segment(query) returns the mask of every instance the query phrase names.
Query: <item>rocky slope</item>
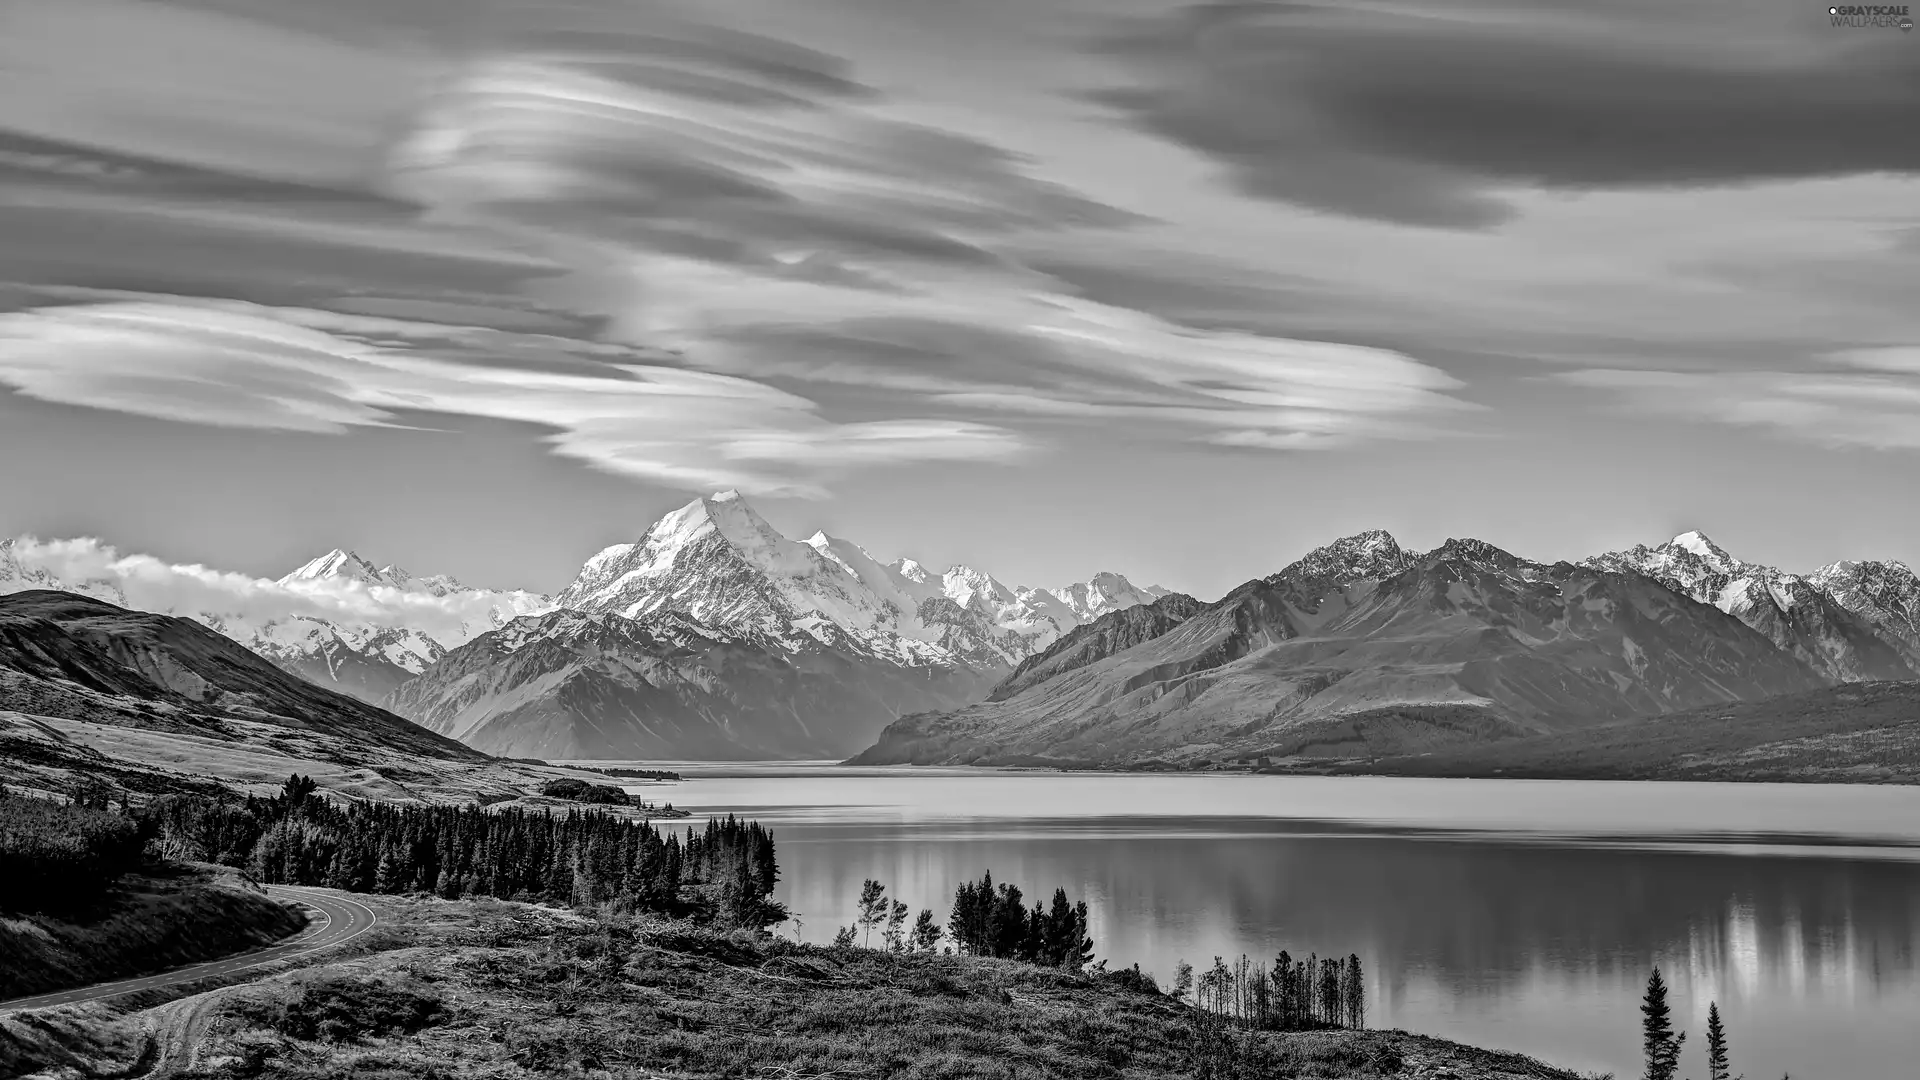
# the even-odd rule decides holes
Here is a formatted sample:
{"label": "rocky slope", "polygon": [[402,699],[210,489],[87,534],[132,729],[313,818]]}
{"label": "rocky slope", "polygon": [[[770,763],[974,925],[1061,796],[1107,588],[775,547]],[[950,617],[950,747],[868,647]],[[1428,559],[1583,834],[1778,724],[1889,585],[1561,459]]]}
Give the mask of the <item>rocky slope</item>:
{"label": "rocky slope", "polygon": [[385,711],[298,679],[196,621],[124,609],[100,600],[57,591],[33,590],[0,595],[0,708],[26,713],[91,719],[106,714],[95,705],[100,700],[141,704],[142,723],[179,726],[199,734],[218,735],[219,725],[203,723],[208,718],[231,718],[326,734],[356,743],[401,750],[423,757],[463,760],[479,759],[482,755]]}
{"label": "rocky slope", "polygon": [[[1883,576],[1877,579],[1871,570],[1840,571],[1805,577],[1737,559],[1700,532],[1687,532],[1658,547],[1637,546],[1627,551],[1608,553],[1585,560],[1586,566],[1645,575],[1673,590],[1731,614],[1836,682],[1916,678],[1919,674],[1902,647],[1882,636],[1876,624],[1859,612],[1881,602],[1888,564],[1874,564]],[[1836,581],[1852,603],[1842,601],[1825,580]]]}
{"label": "rocky slope", "polygon": [[393,695],[392,707],[430,729],[487,752],[513,757],[746,759],[842,757],[867,744],[881,727],[900,714],[973,700],[986,688],[989,677],[950,665],[889,663],[850,646],[847,641],[728,638],[674,612],[653,612],[647,620],[563,610],[518,620],[453,651]]}
{"label": "rocky slope", "polygon": [[1807,580],[1836,603],[1873,627],[1876,632],[1900,651],[1910,667],[1920,670],[1920,576],[1904,564],[1896,561],[1843,561],[1830,564],[1808,576]]}
{"label": "rocky slope", "polygon": [[1285,750],[1290,730],[1310,722],[1394,706],[1468,706],[1487,710],[1490,734],[1544,731],[1819,687],[1827,681],[1820,672],[1738,620],[1646,577],[1590,567],[1528,562],[1477,540],[1454,540],[1423,556],[1410,556],[1384,534],[1361,534],[1322,548],[1270,578],[1251,582],[1145,640],[1117,631],[1109,648],[1092,647],[1047,678],[1010,681],[983,703],[961,710],[903,717],[855,760],[864,763],[1056,759],[1088,762],[1256,755]]}

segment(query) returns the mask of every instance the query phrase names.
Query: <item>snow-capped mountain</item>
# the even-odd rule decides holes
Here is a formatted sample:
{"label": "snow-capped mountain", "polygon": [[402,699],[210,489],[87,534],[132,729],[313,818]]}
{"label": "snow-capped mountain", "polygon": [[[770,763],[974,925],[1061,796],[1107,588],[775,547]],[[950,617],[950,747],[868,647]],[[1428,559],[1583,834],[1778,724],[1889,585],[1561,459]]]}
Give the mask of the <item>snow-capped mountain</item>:
{"label": "snow-capped mountain", "polygon": [[335,549],[275,582],[166,562],[144,555],[125,556],[93,540],[44,541],[24,537],[0,541],[0,593],[46,588],[81,594],[130,608],[194,619],[291,672],[323,686],[375,703],[444,655],[447,650],[525,614],[551,608],[549,599],[538,594],[470,589],[447,577],[414,577],[394,566],[379,568],[351,552]]}
{"label": "snow-capped mountain", "polygon": [[[1898,611],[1911,611],[1911,598],[1902,598],[1897,585],[1871,573],[1801,576],[1736,558],[1699,531],[1689,531],[1658,547],[1638,546],[1589,558],[1582,564],[1592,568],[1640,574],[1730,614],[1837,682],[1915,678],[1912,652],[1903,643],[1885,636],[1873,617],[1865,615],[1866,607],[1880,601],[1887,605],[1887,618],[1898,622]],[[1839,582],[1849,601],[1823,582]]]}
{"label": "snow-capped mountain", "polygon": [[562,609],[516,620],[453,651],[391,696],[389,707],[430,729],[492,754],[547,758],[685,758],[722,759],[843,757],[866,745],[883,726],[904,713],[952,707],[977,698],[992,677],[960,667],[904,666],[820,642],[806,635],[769,642],[743,637],[727,640],[678,613],[660,611],[642,620]]}
{"label": "snow-capped mountain", "polygon": [[1383,530],[1371,530],[1340,539],[1313,550],[1273,576],[1293,581],[1326,581],[1343,585],[1354,581],[1389,577],[1413,565],[1420,557],[1417,553],[1405,551],[1391,535]]}
{"label": "snow-capped mountain", "polygon": [[1896,561],[1841,561],[1827,565],[1809,575],[1807,580],[1837,603],[1874,626],[1882,637],[1896,644],[1914,667],[1920,670],[1920,576],[1903,563]]}
{"label": "snow-capped mountain", "polygon": [[665,612],[680,613],[717,632],[793,649],[818,643],[906,666],[1008,667],[1090,618],[1166,594],[1164,589],[1138,587],[1110,572],[1060,589],[1010,588],[984,571],[960,565],[938,574],[910,558],[884,562],[853,542],[818,532],[804,542],[791,541],[769,525],[737,492],[723,491],[667,514],[634,543],[611,546],[592,557],[572,584],[555,597],[557,607],[643,619]]}
{"label": "snow-capped mountain", "polygon": [[295,586],[304,583],[338,581],[356,581],[367,586],[384,586],[405,591],[420,592],[435,596],[443,596],[458,592],[476,591],[448,575],[416,577],[394,564],[379,568],[350,550],[336,549],[311,561],[278,580],[280,585]]}
{"label": "snow-capped mountain", "polygon": [[1209,605],[1172,597],[1148,607],[1109,615],[1069,637],[1060,652],[1020,669],[981,702],[960,710],[904,717],[887,727],[858,763],[1123,762],[1301,754],[1362,757],[1543,732],[1816,688],[1827,680],[1730,614],[1706,606],[1647,576],[1531,562],[1479,540],[1456,539],[1422,555],[1408,555],[1385,533],[1367,533],[1328,544],[1271,577],[1249,582]]}

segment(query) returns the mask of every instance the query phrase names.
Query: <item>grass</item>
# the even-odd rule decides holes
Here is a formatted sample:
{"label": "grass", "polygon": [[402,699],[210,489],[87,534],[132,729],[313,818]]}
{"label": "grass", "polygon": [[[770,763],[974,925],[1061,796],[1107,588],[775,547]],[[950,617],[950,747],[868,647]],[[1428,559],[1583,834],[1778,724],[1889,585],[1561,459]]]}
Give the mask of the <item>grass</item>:
{"label": "grass", "polygon": [[[1000,1080],[1196,1076],[1222,1060],[1255,1067],[1247,1076],[1344,1078],[1430,1075],[1445,1068],[1462,1077],[1573,1080],[1573,1075],[1528,1059],[1396,1032],[1228,1033],[1221,1043],[1188,1007],[1117,974],[1074,974],[999,960],[810,946],[611,915],[580,919],[506,904],[430,903],[441,928],[408,947],[320,967],[229,992],[199,1057],[204,1076],[295,1078],[743,1077],[758,1080]],[[458,908],[468,908],[470,923],[455,929]]]}
{"label": "grass", "polygon": [[94,983],[219,957],[275,941],[302,928],[305,919],[222,866],[171,866],[125,877],[88,908],[58,916],[30,915],[0,917],[0,1000]]}

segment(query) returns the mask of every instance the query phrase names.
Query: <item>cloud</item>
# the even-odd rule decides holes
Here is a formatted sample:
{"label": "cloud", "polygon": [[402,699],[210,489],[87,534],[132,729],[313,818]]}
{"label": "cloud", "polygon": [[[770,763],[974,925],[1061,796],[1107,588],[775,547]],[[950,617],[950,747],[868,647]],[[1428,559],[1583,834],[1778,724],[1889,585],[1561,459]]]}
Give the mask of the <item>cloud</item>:
{"label": "cloud", "polygon": [[12,539],[0,546],[0,571],[10,563],[24,573],[0,579],[0,588],[32,588],[43,574],[67,588],[124,603],[133,609],[185,616],[215,615],[226,630],[244,638],[246,631],[291,618],[318,618],[348,631],[364,633],[398,625],[421,631],[445,648],[453,648],[515,616],[546,609],[545,598],[522,592],[464,591],[437,596],[339,578],[283,583],[197,565],[170,564],[144,553],[125,555],[94,537],[44,541],[30,536]]}
{"label": "cloud", "polygon": [[1514,0],[1454,0],[1416,5],[1363,2],[1219,2],[1125,22],[1090,48],[1122,64],[1129,80],[1092,95],[1130,123],[1217,161],[1243,193],[1323,210],[1427,226],[1482,229],[1512,216],[1506,193],[1517,188],[1584,189],[1701,186],[1884,172],[1920,172],[1920,142],[1889,135],[1889,123],[1920,106],[1920,75],[1904,35],[1832,28],[1818,7],[1763,7],[1727,0],[1678,5],[1622,0],[1601,7]]}
{"label": "cloud", "polygon": [[692,487],[737,486],[771,494],[818,495],[823,478],[847,467],[885,461],[1004,461],[1022,452],[1025,444],[1011,432],[983,423],[915,419],[838,423],[822,418],[812,401],[743,378],[638,362],[608,364],[600,376],[516,366],[462,364],[372,345],[342,333],[298,325],[298,319],[364,332],[393,329],[396,320],[280,311],[236,303],[213,306],[119,302],[47,308],[0,316],[0,380],[33,398],[208,425],[331,433],[398,423],[402,412],[434,412],[502,419],[546,426],[554,451],[608,471]]}
{"label": "cloud", "polygon": [[[1,259],[81,302],[0,316],[0,380],[33,397],[209,425],[327,433],[410,423],[431,412],[514,420],[543,428],[555,452],[605,470],[683,487],[816,495],[844,471],[898,461],[1011,461],[1071,424],[1122,423],[1130,436],[1279,451],[1439,434],[1437,419],[1464,409],[1458,380],[1408,354],[1286,334],[1274,298],[1338,336],[1362,314],[1302,280],[1180,251],[1127,243],[1157,223],[1066,185],[1041,162],[980,136],[935,127],[864,82],[845,59],[717,23],[686,8],[587,0],[535,7],[510,2],[482,22],[453,0],[343,0],[327,5],[209,0],[144,5],[129,24],[167,42],[192,33],[195,66],[141,57],[115,18],[118,0],[24,1],[33,13],[0,55],[132,56],[122,77],[88,97],[51,58],[20,66],[10,86],[62,95],[56,111],[0,113],[41,136],[28,167],[44,177]],[[99,160],[134,170],[125,183],[44,183],[66,153],[55,136],[98,147]],[[380,93],[351,88],[333,103],[308,78],[322,61]],[[258,303],[87,294],[86,289],[235,296]],[[259,86],[283,51],[298,78],[285,88]],[[301,123],[262,134],[273,108],[298,109]],[[254,50],[224,60],[209,41]]]}
{"label": "cloud", "polygon": [[1628,410],[1764,430],[1781,437],[1835,449],[1920,450],[1920,347],[1848,350],[1825,357],[1834,370],[1807,372],[1693,372],[1615,369],[1588,369],[1555,374],[1553,378],[1571,385],[1608,391]]}
{"label": "cloud", "polygon": [[652,253],[702,260],[745,273],[870,288],[926,283],[954,270],[1012,269],[992,245],[1011,234],[1067,228],[1120,228],[1142,219],[1028,174],[1032,162],[981,140],[913,124],[856,104],[822,101],[812,110],[774,110],[683,102],[673,86],[613,78],[569,55],[535,54],[478,61],[437,97],[390,158],[391,188],[436,210],[581,242],[615,242]]}
{"label": "cloud", "polygon": [[1432,437],[1440,432],[1426,421],[1472,407],[1453,394],[1464,385],[1438,368],[1391,350],[1185,326],[1139,311],[1056,294],[1006,292],[969,294],[963,302],[926,304],[900,298],[886,314],[862,316],[796,306],[776,308],[765,296],[750,297],[743,312],[701,313],[701,347],[687,346],[688,362],[757,378],[887,388],[916,395],[931,404],[1008,418],[1126,421],[1137,435],[1275,450],[1332,447],[1367,438]]}

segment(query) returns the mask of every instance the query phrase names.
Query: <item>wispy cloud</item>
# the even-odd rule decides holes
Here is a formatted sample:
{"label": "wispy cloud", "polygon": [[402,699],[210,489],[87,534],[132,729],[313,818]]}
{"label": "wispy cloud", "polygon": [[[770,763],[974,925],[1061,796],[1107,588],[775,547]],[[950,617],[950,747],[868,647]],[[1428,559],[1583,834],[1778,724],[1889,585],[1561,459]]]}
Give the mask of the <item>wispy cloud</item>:
{"label": "wispy cloud", "polygon": [[[38,399],[215,426],[332,433],[401,422],[402,413],[444,413],[518,421],[550,428],[554,451],[609,471],[686,486],[741,486],[781,494],[818,495],[822,473],[878,461],[1006,460],[1024,447],[1012,432],[981,423],[914,419],[837,423],[823,418],[809,400],[744,378],[652,364],[611,362],[600,376],[432,359],[298,324],[303,315],[235,303],[216,306],[124,302],[56,307],[0,316],[0,381]],[[303,313],[309,321],[391,328],[391,321]]]}
{"label": "wispy cloud", "polygon": [[1832,448],[1869,448],[1887,450],[1920,450],[1920,347],[1849,350],[1825,358],[1833,370],[1798,372],[1694,372],[1621,369],[1589,369],[1560,373],[1555,378],[1573,385],[1611,392],[1626,408],[1691,420],[1757,428],[1794,440]]}

